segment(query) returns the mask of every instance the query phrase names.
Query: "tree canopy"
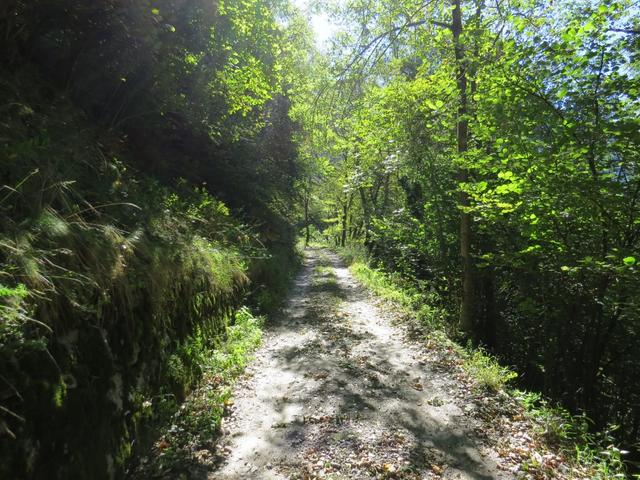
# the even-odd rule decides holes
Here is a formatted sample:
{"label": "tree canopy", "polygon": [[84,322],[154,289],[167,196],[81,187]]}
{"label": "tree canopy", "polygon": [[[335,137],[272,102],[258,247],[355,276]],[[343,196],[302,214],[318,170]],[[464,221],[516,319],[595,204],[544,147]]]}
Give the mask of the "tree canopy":
{"label": "tree canopy", "polygon": [[338,245],[363,242],[374,261],[428,291],[435,291],[449,312],[448,326],[492,350],[520,372],[523,384],[563,401],[572,411],[585,411],[600,429],[612,422],[620,426],[619,434],[629,445],[638,441],[638,392],[634,381],[639,330],[638,267],[640,261],[638,51],[639,43],[637,7],[630,2],[492,2],[344,2],[332,10],[344,27],[334,40],[327,73],[334,82],[317,105],[324,120],[322,135],[307,136],[322,165],[311,221]]}

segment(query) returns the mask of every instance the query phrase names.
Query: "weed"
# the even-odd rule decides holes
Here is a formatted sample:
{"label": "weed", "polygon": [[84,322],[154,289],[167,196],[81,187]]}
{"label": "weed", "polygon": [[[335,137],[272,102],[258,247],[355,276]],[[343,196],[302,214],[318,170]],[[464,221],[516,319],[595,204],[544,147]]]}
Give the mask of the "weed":
{"label": "weed", "polygon": [[503,390],[508,383],[518,377],[517,373],[499,364],[497,360],[482,349],[476,349],[471,351],[470,355],[465,359],[464,366],[465,370],[475,379],[475,385],[479,388],[483,388],[495,392]]}
{"label": "weed", "polygon": [[236,311],[233,324],[228,327],[224,340],[209,344],[200,336],[194,336],[189,344],[188,349],[192,358],[197,358],[201,365],[203,376],[201,382],[167,423],[162,434],[156,443],[150,459],[147,463],[139,465],[134,475],[135,478],[147,478],[161,472],[165,473],[178,470],[195,460],[194,454],[211,443],[217,436],[223,417],[232,405],[231,388],[250,360],[252,353],[261,343],[264,318],[254,316],[248,308],[244,307]]}
{"label": "weed", "polygon": [[556,405],[552,405],[538,393],[514,390],[512,394],[521,404],[534,423],[535,429],[548,443],[565,452],[574,471],[579,473],[578,477],[588,477],[594,480],[610,480],[627,478],[623,457],[627,452],[616,447],[613,433],[617,427],[613,426],[603,432],[595,433],[589,431],[590,422],[585,415],[572,415],[565,409]]}

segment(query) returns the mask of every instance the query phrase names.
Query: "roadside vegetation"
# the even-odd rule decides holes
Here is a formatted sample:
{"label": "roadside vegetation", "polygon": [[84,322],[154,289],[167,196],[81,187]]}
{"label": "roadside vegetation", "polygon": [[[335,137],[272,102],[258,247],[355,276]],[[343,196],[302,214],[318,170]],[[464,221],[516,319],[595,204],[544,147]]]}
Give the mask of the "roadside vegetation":
{"label": "roadside vegetation", "polygon": [[[191,358],[193,364],[198,366],[198,383],[183,402],[179,404],[174,397],[157,397],[161,409],[171,413],[159,426],[152,448],[140,454],[129,468],[129,478],[173,478],[194,473],[194,469],[214,465],[217,459],[216,444],[224,417],[233,405],[232,388],[252,357],[252,353],[261,343],[264,318],[253,316],[248,308],[244,307],[235,312],[234,324],[227,329],[225,338],[211,344],[201,335],[193,336],[181,350]],[[145,407],[151,411],[153,404],[149,400]],[[176,361],[181,362],[177,353]]]}
{"label": "roadside vegetation", "polygon": [[356,246],[334,249],[347,264],[351,272],[364,286],[386,302],[392,303],[394,312],[400,310],[402,322],[409,324],[412,334],[422,338],[427,344],[446,351],[460,362],[461,367],[468,375],[477,394],[491,396],[492,402],[508,404],[509,415],[517,416],[521,411],[529,421],[528,425],[539,435],[540,448],[527,452],[531,457],[523,460],[526,469],[535,475],[549,469],[540,462],[544,448],[554,452],[560,452],[571,469],[568,473],[554,472],[558,478],[585,478],[603,480],[627,478],[627,467],[624,462],[624,456],[629,453],[617,447],[614,432],[610,430],[592,433],[590,420],[584,415],[572,415],[566,409],[535,392],[529,392],[518,389],[516,380],[518,375],[514,370],[501,364],[500,360],[481,348],[461,344],[444,329],[446,312],[440,311],[432,295],[424,295],[414,288],[404,286],[400,280],[379,268],[372,267],[365,250]]}
{"label": "roadside vegetation", "polygon": [[[121,478],[135,460],[148,456],[150,469],[170,471],[171,458],[205,439],[161,431],[167,420],[214,436],[231,382],[257,343],[258,319],[279,309],[300,259],[295,243],[318,243],[338,248],[359,281],[397,307],[431,343],[454,352],[480,392],[508,392],[541,428],[540,438],[559,445],[594,477],[611,478],[640,471],[640,75],[640,16],[633,0],[343,0],[139,0],[5,0],[0,5],[0,478]],[[330,302],[339,303],[345,296],[325,261],[319,264],[313,289],[331,291]],[[188,411],[213,410],[211,420],[175,417],[186,398]],[[553,470],[553,458],[528,454],[536,471]],[[331,26],[332,38],[315,42],[313,28],[322,21]],[[217,375],[222,379],[212,392],[203,392]]]}
{"label": "roadside vegetation", "polygon": [[[212,352],[229,355],[234,366],[244,354],[224,350],[240,336],[252,344],[257,326],[249,326],[244,304],[260,315],[278,308],[296,266],[296,154],[289,78],[296,70],[288,55],[274,53],[305,42],[305,31],[276,25],[276,12],[260,2],[218,9],[212,2],[138,2],[126,5],[112,1],[94,3],[11,0],[0,5],[0,269],[0,478],[121,478],[133,457],[144,455],[157,441],[158,430],[214,369],[224,377],[235,369]],[[216,411],[219,397],[202,399]],[[207,432],[214,431],[217,420],[214,414]],[[253,34],[263,39],[256,48]]]}

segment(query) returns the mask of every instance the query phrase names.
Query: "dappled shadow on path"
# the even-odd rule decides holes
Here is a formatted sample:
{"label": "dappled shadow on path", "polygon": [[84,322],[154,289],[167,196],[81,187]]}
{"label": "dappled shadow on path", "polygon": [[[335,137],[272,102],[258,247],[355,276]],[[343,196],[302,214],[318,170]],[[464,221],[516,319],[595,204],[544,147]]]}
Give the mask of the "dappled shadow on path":
{"label": "dappled shadow on path", "polygon": [[[253,377],[236,403],[236,419],[231,422],[227,443],[232,450],[221,469],[210,474],[209,478],[303,478],[299,475],[321,471],[341,475],[334,478],[396,478],[465,478],[478,480],[509,477],[498,473],[496,465],[481,455],[469,428],[465,428],[464,415],[442,386],[446,381],[433,382],[431,376],[440,375],[416,359],[415,352],[385,320],[364,290],[355,283],[336,257],[328,253],[311,250],[307,255],[304,269],[298,278],[286,309],[270,326],[264,349],[253,367]],[[326,265],[333,267],[333,272],[327,272]]]}

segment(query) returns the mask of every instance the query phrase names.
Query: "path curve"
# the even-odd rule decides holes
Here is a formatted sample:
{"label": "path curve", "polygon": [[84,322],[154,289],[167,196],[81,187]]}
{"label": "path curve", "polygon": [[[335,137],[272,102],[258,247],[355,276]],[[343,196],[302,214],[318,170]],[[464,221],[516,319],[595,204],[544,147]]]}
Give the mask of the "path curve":
{"label": "path curve", "polygon": [[241,381],[236,385],[232,413],[224,422],[219,447],[225,458],[217,470],[209,474],[209,479],[309,479],[313,478],[354,479],[392,478],[411,479],[505,479],[514,477],[498,468],[496,453],[482,443],[476,433],[479,427],[465,409],[464,395],[457,381],[427,358],[421,345],[408,339],[401,328],[393,324],[390,313],[380,308],[374,298],[356,282],[349,271],[333,253],[318,249],[306,249],[303,267],[296,280],[285,310],[267,328],[263,345]]}

